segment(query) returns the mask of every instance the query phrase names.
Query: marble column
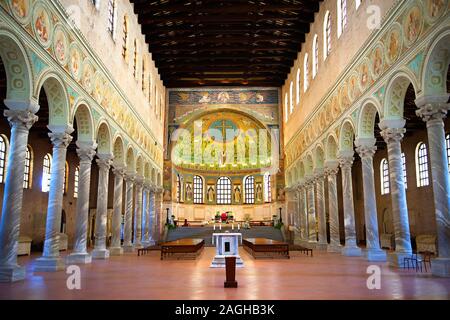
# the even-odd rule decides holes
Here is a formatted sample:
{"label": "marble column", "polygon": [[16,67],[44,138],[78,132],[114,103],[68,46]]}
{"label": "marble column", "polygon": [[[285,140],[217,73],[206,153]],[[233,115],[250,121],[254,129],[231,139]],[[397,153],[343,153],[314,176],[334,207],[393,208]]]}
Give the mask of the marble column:
{"label": "marble column", "polygon": [[133,245],[136,250],[143,247],[141,242],[142,234],[142,207],[143,185],[143,178],[138,176],[135,180],[135,196],[134,219],[134,234]]}
{"label": "marble column", "polygon": [[132,243],[132,219],[133,197],[134,174],[128,172],[125,176],[126,189],[125,202],[125,211],[124,234],[124,239],[123,248],[125,252],[130,252],[134,251]]}
{"label": "marble column", "polygon": [[308,177],[306,182],[307,194],[307,202],[308,210],[307,208],[308,217],[307,222],[308,220],[308,242],[313,249],[317,243],[316,219],[316,210],[315,201],[314,186],[314,182],[313,177]]}
{"label": "marble column", "polygon": [[396,252],[388,254],[389,265],[402,267],[403,262],[403,258],[411,256],[412,250],[410,236],[409,220],[403,174],[401,151],[401,144],[405,131],[403,127],[405,121],[403,119],[401,126],[393,127],[389,127],[385,121],[381,121],[379,125],[382,130],[381,134],[387,145],[389,168],[391,198],[392,204],[392,213],[394,225]]}
{"label": "marble column", "polygon": [[108,259],[110,254],[108,249],[106,248],[107,226],[107,218],[108,195],[109,173],[112,161],[112,156],[104,156],[106,157],[101,157],[96,161],[99,169],[98,187],[97,202],[96,219],[95,224],[95,242],[94,249],[92,252],[92,258],[97,259]]}
{"label": "marble column", "polygon": [[324,169],[317,169],[313,171],[315,175],[314,179],[316,190],[316,198],[318,222],[319,234],[319,238],[318,242],[316,246],[317,249],[326,250],[328,245],[327,241],[326,224],[326,218],[324,190]]}
{"label": "marble column", "polygon": [[77,199],[74,243],[73,252],[67,256],[66,261],[67,264],[84,264],[91,263],[92,259],[91,255],[87,251],[88,213],[89,215],[89,199],[91,175],[91,170],[92,160],[95,154],[96,143],[84,144],[77,142],[78,147],[77,152],[79,159],[78,197]]}
{"label": "marble column", "polygon": [[147,245],[147,241],[149,232],[148,227],[148,221],[149,219],[147,215],[148,199],[148,187],[147,183],[144,183],[143,187],[142,196],[142,220],[141,224],[142,228],[141,243],[145,248]]}
{"label": "marble column", "polygon": [[155,207],[155,228],[154,239],[160,242],[162,235],[161,229],[164,223],[163,221],[165,221],[165,217],[162,217],[162,211],[161,213],[162,205],[161,200],[162,192],[162,188],[156,187],[155,190],[155,199],[154,203]]}
{"label": "marble column", "polygon": [[328,197],[329,219],[330,238],[330,242],[327,248],[327,252],[334,252],[341,253],[342,249],[340,242],[339,218],[338,203],[337,180],[337,175],[339,171],[339,164],[337,160],[330,160],[325,162],[325,173],[327,177]]}
{"label": "marble column", "polygon": [[156,220],[155,211],[155,196],[154,189],[152,186],[149,191],[149,234],[148,245],[154,245],[156,244],[154,235],[155,233],[155,218]]}
{"label": "marble column", "polygon": [[110,255],[112,256],[123,255],[123,249],[121,246],[121,237],[122,215],[122,208],[123,188],[124,170],[121,166],[117,166],[113,168],[114,178],[114,195],[113,206],[112,229],[112,234],[111,245],[109,249]]}
{"label": "marble column", "polygon": [[50,188],[49,193],[44,246],[43,255],[35,261],[34,271],[54,271],[63,270],[65,266],[64,260],[60,257],[59,248],[59,237],[61,221],[63,194],[63,190],[65,174],[65,167],[67,148],[72,139],[71,133],[74,131],[71,127],[62,132],[53,132],[49,134],[53,147],[50,174]]}
{"label": "marble column", "polygon": [[346,256],[361,256],[362,252],[356,243],[355,217],[354,210],[353,194],[352,181],[352,166],[354,158],[353,157],[353,151],[349,152],[340,154],[338,158],[342,173],[343,199],[344,217],[345,239],[345,245],[342,249],[342,254]]}
{"label": "marble column", "polygon": [[416,104],[421,108],[415,112],[419,116],[426,122],[430,157],[434,199],[438,246],[438,257],[433,260],[431,268],[433,275],[446,277],[450,277],[450,184],[446,146],[444,122],[445,117],[449,108],[448,97],[446,94],[444,97],[431,97],[416,100]]}
{"label": "marble column", "polygon": [[24,279],[26,274],[25,267],[19,266],[17,262],[18,241],[20,225],[20,220],[22,208],[24,167],[29,131],[31,127],[38,119],[33,112],[22,110],[5,110],[4,115],[6,116],[11,127],[10,144],[7,161],[6,175],[5,179],[1,220],[0,225],[0,282],[12,282]]}
{"label": "marble column", "polygon": [[305,183],[301,183],[303,184],[300,186],[301,200],[301,210],[300,212],[301,218],[300,218],[302,222],[301,223],[302,227],[301,228],[301,236],[303,243],[308,240],[308,230],[309,226],[308,221],[308,216],[307,195],[307,187]]}
{"label": "marble column", "polygon": [[373,157],[377,149],[375,144],[376,140],[374,139],[366,139],[367,141],[363,139],[358,139],[355,143],[357,147],[356,150],[361,158],[362,166],[362,175],[364,199],[365,227],[366,225],[366,249],[365,253],[368,261],[386,261],[386,252],[380,248],[380,244],[378,226],[378,219],[374,177],[373,161]]}

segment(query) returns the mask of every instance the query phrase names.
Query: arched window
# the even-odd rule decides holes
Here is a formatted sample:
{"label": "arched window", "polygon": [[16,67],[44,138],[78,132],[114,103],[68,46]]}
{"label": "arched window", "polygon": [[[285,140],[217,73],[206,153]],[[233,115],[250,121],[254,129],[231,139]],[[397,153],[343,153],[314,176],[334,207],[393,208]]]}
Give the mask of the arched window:
{"label": "arched window", "polygon": [[2,135],[0,135],[0,183],[4,183],[6,166],[5,167],[6,162],[6,158],[7,142],[7,138]]}
{"label": "arched window", "polygon": [[382,158],[380,165],[381,189],[381,193],[382,195],[389,194],[390,190],[389,171],[388,162],[386,158],[384,158],[383,160]]}
{"label": "arched window", "polygon": [[319,58],[318,53],[318,38],[317,33],[314,37],[313,44],[312,53],[313,51],[313,69],[312,78],[314,79],[317,74],[318,70],[318,62]]}
{"label": "arched window", "polygon": [[406,190],[407,188],[407,177],[406,164],[406,160],[405,155],[402,151],[401,155],[402,159],[402,168],[403,174],[404,186]]}
{"label": "arched window", "polygon": [[290,113],[292,113],[294,108],[293,97],[293,83],[291,80],[290,84],[290,88],[289,92],[290,98]]}
{"label": "arched window", "polygon": [[255,185],[254,187],[255,181],[254,176],[249,176],[244,179],[245,196],[245,203],[250,204],[254,204],[255,202]]}
{"label": "arched window", "polygon": [[361,3],[361,0],[357,0],[355,1],[356,9],[358,9]]}
{"label": "arched window", "polygon": [[193,179],[194,193],[194,204],[202,204],[203,202],[203,180],[200,176],[196,175],[195,175]]}
{"label": "arched window", "polygon": [[26,189],[30,189],[31,187],[32,164],[32,152],[30,146],[27,146],[26,153],[24,169],[24,173],[23,188]]}
{"label": "arched window", "polygon": [[148,78],[149,82],[148,91],[148,101],[150,104],[150,108],[151,106],[152,90],[152,78],[151,73]]}
{"label": "arched window", "polygon": [[50,154],[46,154],[44,157],[43,166],[43,172],[42,177],[41,188],[42,192],[48,192],[50,187],[50,180],[51,160],[51,156]]}
{"label": "arched window", "polygon": [[323,53],[324,59],[325,60],[330,53],[331,51],[331,16],[329,11],[327,11],[325,15],[323,32],[324,42],[324,49]]}
{"label": "arched window", "polygon": [[116,6],[116,1],[114,0],[109,0],[108,3],[108,22],[107,29],[113,38],[114,38],[115,26]]}
{"label": "arched window", "polygon": [[134,41],[134,50],[133,67],[133,75],[135,78],[135,79],[137,78],[138,58],[138,43],[136,38]]}
{"label": "arched window", "polygon": [[288,93],[285,93],[284,106],[285,122],[289,121],[288,120]]}
{"label": "arched window", "polygon": [[268,172],[264,174],[264,201],[266,202],[270,202],[272,201],[271,196],[272,196],[271,191],[271,177],[269,173]]}
{"label": "arched window", "polygon": [[217,204],[231,204],[231,180],[227,177],[220,177],[217,182],[216,191],[217,189],[216,196]]}
{"label": "arched window", "polygon": [[426,144],[421,142],[417,145],[416,152],[416,169],[417,187],[421,187],[429,185],[428,161],[428,160]]}
{"label": "arched window", "polygon": [[340,37],[344,30],[347,24],[347,1],[345,0],[337,0],[337,4],[338,22],[338,38]]}
{"label": "arched window", "polygon": [[128,55],[128,17],[126,16],[124,16],[123,27],[123,38],[122,51],[122,55],[124,59],[127,59]]}
{"label": "arched window", "polygon": [[306,52],[304,59],[304,91],[305,93],[309,86],[309,66],[308,55]]}
{"label": "arched window", "polygon": [[178,203],[181,202],[181,180],[179,174],[177,174],[176,177],[176,198]]}
{"label": "arched window", "polygon": [[78,198],[78,194],[79,178],[79,166],[77,166],[75,170],[74,177],[74,198]]}
{"label": "arched window", "polygon": [[448,168],[450,174],[450,134],[447,134],[446,137],[446,148],[447,152]]}
{"label": "arched window", "polygon": [[296,78],[296,103],[298,104],[300,101],[300,68],[297,69]]}

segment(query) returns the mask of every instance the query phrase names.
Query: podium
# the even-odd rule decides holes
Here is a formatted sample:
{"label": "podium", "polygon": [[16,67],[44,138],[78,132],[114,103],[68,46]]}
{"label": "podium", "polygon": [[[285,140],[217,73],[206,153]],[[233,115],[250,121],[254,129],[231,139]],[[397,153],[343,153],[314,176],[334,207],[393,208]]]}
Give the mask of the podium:
{"label": "podium", "polygon": [[239,254],[238,247],[239,249],[239,240],[242,245],[242,233],[232,233],[226,232],[224,233],[213,233],[212,243],[216,245],[216,254],[210,266],[212,268],[223,268],[226,266],[225,259],[227,257],[236,257],[236,267],[243,267],[244,264]]}

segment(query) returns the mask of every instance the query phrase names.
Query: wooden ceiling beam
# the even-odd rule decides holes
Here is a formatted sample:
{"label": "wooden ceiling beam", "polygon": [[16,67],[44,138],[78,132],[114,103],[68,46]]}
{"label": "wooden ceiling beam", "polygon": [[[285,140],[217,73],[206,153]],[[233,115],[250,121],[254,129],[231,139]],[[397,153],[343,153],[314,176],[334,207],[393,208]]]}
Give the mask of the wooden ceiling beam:
{"label": "wooden ceiling beam", "polygon": [[217,1],[211,2],[207,5],[200,1],[201,5],[196,5],[196,2],[192,1],[190,6],[185,3],[167,3],[159,6],[153,5],[147,2],[135,4],[134,9],[135,13],[140,14],[162,15],[168,12],[191,12],[213,14],[231,13],[232,14],[246,12],[260,13],[267,12],[309,13],[313,14],[319,10],[319,5],[317,2],[293,4],[285,3],[281,2],[276,4],[271,3],[263,5],[256,3],[252,4],[248,3],[230,3],[229,1]]}
{"label": "wooden ceiling beam", "polygon": [[174,42],[179,43],[189,43],[193,42],[201,44],[210,43],[244,43],[271,42],[277,42],[296,43],[302,39],[293,38],[264,35],[264,36],[251,37],[249,36],[215,37],[202,36],[200,37],[189,37],[177,36],[157,39],[146,37],[150,45],[162,44]]}
{"label": "wooden ceiling beam", "polygon": [[301,35],[309,32],[309,24],[297,24],[293,26],[286,27],[264,26],[259,25],[257,26],[246,26],[241,24],[232,26],[218,27],[221,23],[201,25],[186,25],[168,26],[142,25],[142,33],[153,37],[169,36],[175,34],[181,35],[182,34],[224,34],[224,28],[226,28],[227,34],[270,34],[281,33],[293,35]]}
{"label": "wooden ceiling beam", "polygon": [[165,48],[151,48],[152,55],[158,54],[162,54],[168,56],[173,55],[177,55],[181,53],[188,53],[195,52],[195,54],[201,53],[220,52],[258,52],[275,51],[279,51],[297,54],[297,50],[289,46],[268,47],[260,46],[244,46],[222,46],[213,46],[207,47],[203,46],[199,47],[187,48],[184,46]]}

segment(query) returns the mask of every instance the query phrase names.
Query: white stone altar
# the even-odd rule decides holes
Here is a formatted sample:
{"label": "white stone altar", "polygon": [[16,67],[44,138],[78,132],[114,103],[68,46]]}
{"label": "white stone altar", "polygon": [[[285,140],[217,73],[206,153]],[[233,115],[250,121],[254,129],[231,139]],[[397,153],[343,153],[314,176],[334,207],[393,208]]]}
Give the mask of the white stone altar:
{"label": "white stone altar", "polygon": [[242,245],[242,233],[232,233],[227,232],[223,233],[212,233],[212,244],[216,246],[216,254],[210,266],[212,268],[225,268],[225,257],[230,256],[236,257],[236,267],[243,267],[244,265],[242,260],[239,254],[239,240]]}

